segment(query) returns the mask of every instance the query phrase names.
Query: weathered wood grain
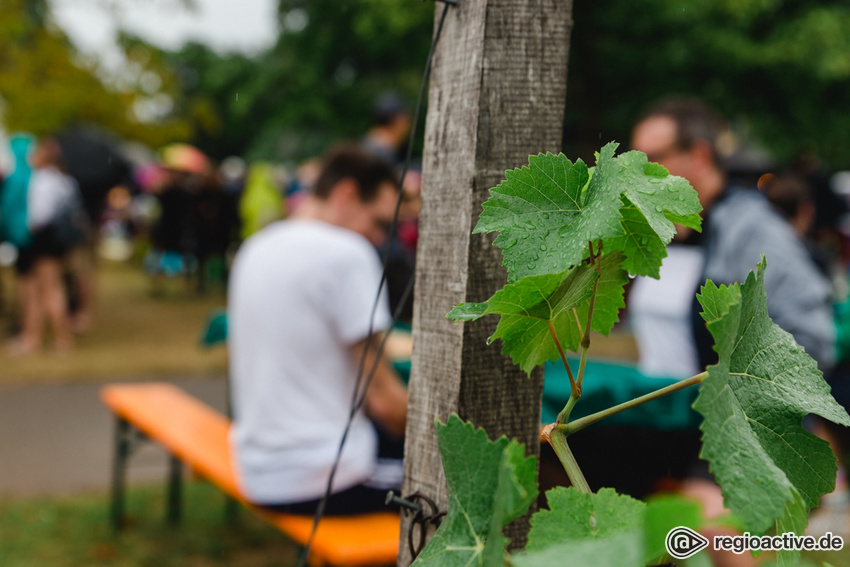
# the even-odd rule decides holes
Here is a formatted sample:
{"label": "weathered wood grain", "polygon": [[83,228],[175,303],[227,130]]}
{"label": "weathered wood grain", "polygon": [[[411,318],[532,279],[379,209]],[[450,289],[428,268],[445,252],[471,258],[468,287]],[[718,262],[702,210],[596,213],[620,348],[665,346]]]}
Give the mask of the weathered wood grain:
{"label": "weathered wood grain", "polygon": [[[507,281],[499,250],[491,245],[494,235],[470,235],[489,190],[503,179],[504,171],[527,163],[528,154],[561,150],[572,5],[571,0],[463,0],[449,11],[434,59],[427,112],[420,233],[417,263],[413,333],[414,340],[406,446],[404,495],[419,492],[433,498],[445,511],[448,501],[434,430],[435,419],[446,420],[452,411],[486,429],[492,438],[505,434],[524,442],[530,455],[538,453],[542,372],[538,370],[529,379],[501,353],[499,344],[487,346],[487,338],[495,331],[495,317],[458,325],[445,319],[446,312],[462,301],[484,301]],[[505,532],[517,543],[523,542],[528,525],[520,522]],[[404,521],[399,565],[410,564]],[[437,18],[443,8],[437,3]]]}

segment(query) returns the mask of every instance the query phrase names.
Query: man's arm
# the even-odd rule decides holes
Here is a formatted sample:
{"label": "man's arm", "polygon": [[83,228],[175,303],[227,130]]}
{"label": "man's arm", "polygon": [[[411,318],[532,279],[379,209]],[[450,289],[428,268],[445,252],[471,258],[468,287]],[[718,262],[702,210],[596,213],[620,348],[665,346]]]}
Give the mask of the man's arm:
{"label": "man's arm", "polygon": [[[400,437],[404,435],[406,424],[408,397],[406,388],[383,355],[381,355],[365,397],[364,407],[368,415],[382,426],[389,433]],[[382,335],[378,333],[372,336],[366,356],[364,371],[364,376],[375,366],[375,362],[378,357],[377,348],[381,341]],[[352,346],[350,352],[356,361],[360,361],[366,341],[364,340]]]}

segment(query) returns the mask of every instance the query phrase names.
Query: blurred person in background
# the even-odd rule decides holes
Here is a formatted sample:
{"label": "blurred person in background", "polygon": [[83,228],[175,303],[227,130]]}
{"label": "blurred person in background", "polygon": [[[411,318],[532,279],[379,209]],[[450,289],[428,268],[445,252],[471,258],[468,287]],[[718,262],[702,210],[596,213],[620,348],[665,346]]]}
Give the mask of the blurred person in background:
{"label": "blurred person in background", "polygon": [[186,174],[180,171],[165,168],[166,177],[163,183],[155,188],[159,209],[159,215],[150,233],[151,249],[145,260],[145,266],[152,279],[152,293],[157,296],[164,292],[165,278],[188,274],[189,268],[188,263],[188,254],[191,248],[187,223],[191,207],[191,197],[185,185]]}
{"label": "blurred person in background", "polygon": [[[808,250],[814,262],[827,278],[837,273],[836,266],[841,264],[840,259],[827,253],[813,238],[818,214],[812,185],[802,175],[790,173],[764,175],[759,186],[772,205],[786,218]],[[846,516],[850,499],[847,487],[848,448],[850,448],[850,432],[847,428],[813,415],[806,419],[806,427],[823,439],[827,440],[839,460],[839,465],[835,491],[824,497],[809,527],[811,533],[822,533],[836,528],[836,522],[846,525]],[[850,299],[845,297],[837,301],[834,309],[837,337],[836,366],[826,377],[835,398],[845,409],[850,409]],[[829,518],[834,513],[840,514],[838,519]],[[839,273],[846,273],[846,265]]]}
{"label": "blurred person in background", "polygon": [[248,167],[246,182],[239,201],[239,214],[241,222],[241,237],[243,241],[269,224],[283,218],[286,208],[281,189],[274,183],[274,166],[266,162],[255,162]]}
{"label": "blurred person in background", "polygon": [[198,249],[199,229],[202,221],[199,216],[198,199],[205,179],[210,175],[212,168],[208,158],[199,149],[187,144],[172,144],[161,149],[161,167],[166,176],[155,185],[159,208],[159,216],[151,232],[151,249],[145,260],[145,266],[152,279],[152,294],[159,295],[165,291],[165,278],[184,277],[187,287],[191,287],[193,275],[199,275],[196,253]]}
{"label": "blurred person in background", "polygon": [[[31,245],[32,237],[27,220],[27,195],[29,182],[31,174],[31,168],[28,162],[28,155],[34,145],[34,139],[26,134],[16,134],[11,137],[9,142],[13,163],[12,169],[7,171],[0,188],[0,243],[7,242],[19,250]],[[20,321],[12,323],[12,332],[17,334],[20,330]],[[18,288],[23,280],[19,274]],[[6,301],[6,297],[1,298]]]}
{"label": "blurred person in background", "polygon": [[[685,378],[716,362],[717,357],[696,296],[699,287],[708,278],[718,285],[743,282],[765,254],[769,263],[764,275],[768,309],[772,319],[795,338],[817,362],[822,371],[829,372],[835,364],[835,334],[831,306],[831,286],[813,260],[792,225],[754,188],[735,186],[729,182],[724,166],[731,134],[727,122],[701,101],[690,99],[668,99],[651,108],[639,119],[632,133],[631,148],[645,153],[650,161],[660,163],[672,174],[687,179],[696,191],[703,209],[702,234],[680,227],[676,239],[679,244],[698,247],[685,255],[678,254],[676,243],[662,268],[660,281],[638,280],[630,296],[630,312],[641,357],[652,356],[650,370],[668,376]],[[693,462],[690,476],[682,483],[681,492],[699,500],[708,519],[725,514],[722,495],[704,461],[696,460],[700,440],[695,434],[692,445],[685,456],[671,454],[671,458],[690,458]],[[751,556],[711,551],[715,565],[747,565],[755,563]],[[710,528],[703,533],[709,537],[729,532],[728,528]],[[660,294],[676,301],[658,301]]]}
{"label": "blurred person in background", "polygon": [[192,251],[197,263],[196,288],[197,293],[205,293],[209,282],[216,282],[223,285],[227,279],[226,255],[231,243],[238,239],[239,218],[237,201],[238,195],[226,192],[217,177],[211,171],[197,177],[198,186],[192,197],[191,217],[194,235],[194,247]]}
{"label": "blurred person in background", "polygon": [[382,270],[374,248],[382,244],[394,213],[398,190],[395,173],[383,160],[356,146],[339,148],[327,156],[313,190],[288,220],[272,223],[249,238],[238,251],[232,270],[228,298],[228,342],[234,414],[231,442],[241,490],[249,501],[276,510],[304,514],[314,513],[324,494],[348,417],[361,359],[365,355],[364,373],[377,368],[365,395],[365,405],[356,413],[339,463],[326,514],[349,514],[384,509],[387,490],[401,486],[402,438],[406,422],[407,391],[377,347],[392,321],[384,293],[371,320]]}
{"label": "blurred person in background", "polygon": [[22,326],[20,335],[9,345],[10,353],[18,355],[33,353],[41,348],[44,323],[49,323],[57,353],[68,353],[74,344],[69,317],[67,298],[63,281],[63,261],[69,250],[83,239],[88,230],[87,219],[76,181],[64,172],[64,158],[56,138],[47,137],[40,140],[31,157],[32,172],[27,189],[27,225],[33,236],[31,244],[20,250],[15,268],[21,277],[21,300]]}
{"label": "blurred person in background", "polygon": [[[415,256],[418,239],[418,223],[421,187],[421,174],[418,168],[409,167],[402,182],[402,191],[398,222],[387,255],[387,285],[389,294],[390,308],[394,312],[401,302],[406,287],[415,274]],[[398,95],[390,91],[379,96],[373,106],[372,116],[373,124],[362,140],[363,148],[381,158],[392,167],[400,177],[405,165],[400,153],[408,139],[412,125],[412,118],[408,107]],[[400,321],[408,325],[412,324],[413,304],[413,294],[410,293],[401,311]]]}
{"label": "blurred person in background", "polygon": [[67,173],[77,181],[82,199],[82,209],[86,215],[86,222],[90,228],[68,252],[65,268],[65,280],[68,291],[72,330],[76,333],[88,331],[93,324],[96,291],[97,252],[101,223],[108,195],[117,185],[127,185],[130,179],[130,165],[112,140],[105,134],[91,129],[71,128],[59,133],[56,137],[61,149]]}
{"label": "blurred person in background", "polygon": [[[686,178],[696,190],[703,208],[703,230],[698,239],[704,252],[704,260],[698,280],[700,285],[707,277],[719,285],[744,281],[764,254],[769,261],[764,279],[770,316],[781,327],[792,334],[797,342],[817,361],[820,369],[827,373],[835,364],[835,335],[831,311],[832,287],[813,261],[804,244],[786,219],[772,207],[763,194],[751,188],[729,185],[723,168],[721,144],[729,131],[725,122],[713,111],[697,100],[673,99],[651,108],[633,130],[632,147],[647,154],[648,158],[666,167],[670,173]],[[693,299],[691,317],[700,370],[716,361],[712,340],[698,311],[698,303]],[[686,240],[690,236],[685,229],[679,231],[679,238]]]}
{"label": "blurred person in background", "polygon": [[28,246],[33,239],[27,221],[27,191],[31,174],[31,168],[28,162],[28,155],[35,144],[33,138],[24,134],[17,134],[10,138],[9,143],[14,161],[14,168],[6,176],[0,186],[0,241],[8,242],[19,249]]}
{"label": "blurred person in background", "polygon": [[407,140],[412,125],[412,121],[409,110],[399,96],[393,93],[384,93],[374,102],[372,116],[372,125],[362,140],[364,148],[382,158],[393,167],[401,166],[401,157],[399,153]]}

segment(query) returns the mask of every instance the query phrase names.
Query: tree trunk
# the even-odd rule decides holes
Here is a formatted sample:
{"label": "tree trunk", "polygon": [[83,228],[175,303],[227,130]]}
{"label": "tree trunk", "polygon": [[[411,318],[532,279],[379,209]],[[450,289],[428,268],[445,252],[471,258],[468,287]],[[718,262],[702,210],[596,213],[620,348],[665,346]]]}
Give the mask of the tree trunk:
{"label": "tree trunk", "polygon": [[[453,412],[485,429],[492,439],[504,434],[526,444],[528,454],[538,454],[543,370],[537,369],[529,379],[500,352],[500,345],[486,345],[498,322],[492,316],[473,323],[455,324],[446,319],[446,313],[460,301],[484,302],[507,280],[499,249],[491,245],[495,235],[470,234],[490,190],[503,179],[505,170],[525,165],[530,154],[560,151],[565,100],[572,0],[462,0],[450,9],[435,54],[430,86],[423,165],[423,190],[416,281],[413,333],[414,340],[406,443],[404,496],[418,492],[435,500],[442,511],[448,508],[447,492],[435,435],[435,419],[445,420]],[[524,543],[528,519],[514,523],[505,532],[517,546]],[[407,546],[408,517],[403,520],[399,565],[407,565],[413,560]],[[438,19],[444,5],[437,4]]]}

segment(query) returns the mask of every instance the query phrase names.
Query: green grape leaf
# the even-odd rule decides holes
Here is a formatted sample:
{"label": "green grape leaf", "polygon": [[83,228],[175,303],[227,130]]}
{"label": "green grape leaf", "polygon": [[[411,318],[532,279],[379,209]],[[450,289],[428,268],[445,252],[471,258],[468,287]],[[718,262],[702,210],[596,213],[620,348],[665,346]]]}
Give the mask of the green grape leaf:
{"label": "green grape leaf", "polygon": [[578,159],[574,165],[562,154],[554,155],[550,153],[529,157],[529,165],[506,172],[506,180],[491,190],[491,196],[484,204],[474,233],[500,231],[494,243],[503,250],[503,262],[508,271],[509,281],[515,281],[525,276],[560,272],[579,263],[587,254],[588,242],[613,236],[621,232],[619,221],[619,187],[593,180],[602,172],[616,166],[613,155],[618,144],[610,143],[600,151],[595,174],[591,180],[585,163]]}
{"label": "green grape leaf", "polygon": [[616,250],[622,250],[626,257],[622,267],[629,272],[636,275],[643,275],[657,278],[660,277],[660,267],[667,254],[666,249],[666,243],[657,237],[643,214],[627,197],[623,197],[623,205],[620,210],[623,233],[605,241],[603,249]]}
{"label": "green grape leaf", "polygon": [[[622,269],[624,254],[618,251],[603,255],[601,259],[601,274],[598,282],[591,329],[607,336],[614,325],[619,319],[619,312],[625,306],[624,293],[624,287],[628,280],[628,274]],[[564,326],[563,331],[559,329],[558,336],[564,349],[577,352],[579,348],[581,339],[577,324]],[[590,303],[589,299],[576,308],[578,319],[585,327]]]}
{"label": "green grape leaf", "polygon": [[604,567],[644,567],[643,535],[640,530],[618,533],[607,536],[589,539],[578,539],[555,545],[536,551],[532,551],[516,555],[511,560],[512,567],[549,567],[565,565]]}
{"label": "green grape leaf", "polygon": [[528,166],[506,172],[506,180],[491,190],[491,196],[484,204],[474,233],[500,231],[494,243],[503,250],[503,264],[507,267],[509,280],[514,281],[526,276],[560,272],[581,262],[588,254],[588,243],[603,240],[608,251],[623,250],[626,254],[628,270],[636,274],[657,276],[661,261],[666,254],[665,246],[674,236],[676,222],[699,230],[701,209],[695,192],[683,178],[672,176],[661,165],[648,163],[645,154],[630,151],[615,158],[617,144],[613,142],[600,149],[592,176],[581,159],[574,164],[563,155],[543,154],[530,157]]}
{"label": "green grape leaf", "polygon": [[[488,301],[481,303],[461,303],[446,315],[456,321],[471,321],[489,314],[502,315],[491,340],[501,339],[503,344],[502,352],[509,355],[525,372],[530,373],[536,366],[558,358],[559,352],[549,330],[550,321],[563,348],[576,351],[579,347],[580,335],[572,309],[576,308],[581,324],[585,325],[594,283],[597,279],[596,265],[584,264],[558,274],[527,276],[495,293]],[[592,328],[607,334],[618,318],[619,310],[624,306],[623,287],[627,280],[627,274],[619,268],[624,257],[621,252],[601,256],[599,281]]]}
{"label": "green grape leaf", "polygon": [[525,512],[537,495],[536,461],[534,457],[525,458],[523,445],[503,437],[490,442],[485,431],[461,420],[457,415],[453,414],[446,424],[437,423],[437,436],[449,493],[448,513],[435,534],[412,565],[427,567],[493,566],[505,563],[507,539],[500,534],[505,525]]}
{"label": "green grape leaf", "polygon": [[538,493],[536,478],[536,459],[525,457],[522,446],[514,442],[513,446],[509,446],[503,453],[496,493],[501,496],[495,500],[489,530],[482,557],[482,566],[503,565],[507,556],[505,551],[509,542],[508,538],[502,534],[502,530],[509,522],[525,513]]}
{"label": "green grape leaf", "polygon": [[[811,412],[836,423],[850,426],[850,416],[833,398],[814,360],[768,317],[764,279],[765,261],[763,257],[756,276],[751,272],[743,285],[717,286],[709,280],[698,296],[719,357],[718,365],[710,366],[694,408],[704,416],[702,458],[706,459],[722,488],[726,505],[750,532],[762,534],[779,519],[786,523],[805,522],[804,510],[815,506],[822,495],[833,490],[836,476],[836,460],[827,443],[806,431],[801,425],[802,418]],[[788,506],[800,494],[804,507]]]}
{"label": "green grape leaf", "polygon": [[640,532],[643,526],[645,504],[628,496],[618,494],[613,489],[605,488],[594,494],[582,492],[574,488],[557,487],[546,493],[549,510],[540,510],[532,516],[527,548],[528,552],[537,551],[570,540],[576,540],[588,538],[602,538],[621,533]]}
{"label": "green grape leaf", "polygon": [[[782,518],[776,520],[776,534],[780,535],[786,533],[794,533],[798,535],[803,535],[807,526],[808,514],[808,508],[798,493],[795,490],[793,500],[787,503],[785,513]],[[785,549],[777,551],[777,565],[780,567],[796,567],[799,563],[801,551]]]}
{"label": "green grape leaf", "polygon": [[698,531],[705,522],[700,501],[673,494],[651,497],[646,503],[646,507],[644,531],[645,535],[644,541],[648,563],[653,562],[667,555],[665,544],[667,534],[673,529],[680,526],[684,526]]}
{"label": "green grape leaf", "polygon": [[503,342],[502,352],[509,355],[525,372],[530,373],[535,367],[560,356],[549,329],[550,322],[558,336],[566,334],[569,327],[577,327],[572,312],[573,308],[588,302],[593,292],[593,283],[598,277],[594,266],[583,265],[558,274],[549,274],[538,276],[528,276],[499,290],[486,303],[462,303],[448,313],[448,317],[456,320],[472,320],[487,314],[498,314],[502,316],[491,340],[501,338]]}
{"label": "green grape leaf", "polygon": [[669,175],[668,171],[661,165],[648,162],[646,154],[636,151],[629,151],[619,156],[619,161],[624,167],[623,179],[626,186],[624,195],[644,216],[657,237],[666,244],[671,241],[675,234],[674,222],[698,230],[702,227],[699,214],[702,209],[696,192],[691,187],[688,181],[681,177]]}
{"label": "green grape leaf", "polygon": [[606,241],[606,249],[623,250],[626,255],[624,266],[631,274],[659,277],[659,270],[663,259],[666,255],[666,246],[672,239],[676,231],[674,222],[700,231],[701,221],[699,214],[701,207],[697,194],[684,178],[670,175],[662,165],[649,162],[643,152],[631,151],[620,155],[618,159],[623,168],[619,173],[618,180],[625,188],[622,194],[621,221],[624,232]]}

